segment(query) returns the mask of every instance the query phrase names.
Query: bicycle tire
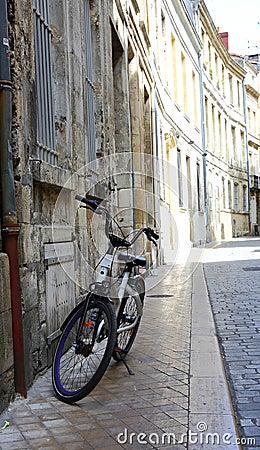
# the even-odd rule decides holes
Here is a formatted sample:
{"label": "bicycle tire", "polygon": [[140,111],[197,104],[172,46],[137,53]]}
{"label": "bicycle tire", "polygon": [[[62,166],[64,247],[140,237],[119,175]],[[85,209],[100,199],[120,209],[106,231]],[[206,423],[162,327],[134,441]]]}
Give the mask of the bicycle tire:
{"label": "bicycle tire", "polygon": [[[112,355],[115,360],[118,361],[122,360],[122,355],[123,357],[128,354],[133,344],[137,334],[141,320],[141,316],[135,326],[131,329],[117,334],[115,348]],[[137,311],[135,300],[133,296],[129,295],[129,296],[123,299],[119,309],[119,312],[117,318],[117,328],[125,326],[134,321],[136,317]],[[139,287],[138,282],[135,287],[137,291],[143,306],[144,300],[145,294],[142,283]]]}
{"label": "bicycle tire", "polygon": [[116,339],[116,319],[114,310],[112,305],[105,301],[94,298],[89,303],[84,321],[80,343],[80,347],[76,343],[76,334],[84,309],[84,301],[73,310],[63,329],[56,348],[52,368],[52,381],[54,390],[58,398],[66,403],[72,403],[80,400],[90,393],[96,386],[103,376],[110,362]]}

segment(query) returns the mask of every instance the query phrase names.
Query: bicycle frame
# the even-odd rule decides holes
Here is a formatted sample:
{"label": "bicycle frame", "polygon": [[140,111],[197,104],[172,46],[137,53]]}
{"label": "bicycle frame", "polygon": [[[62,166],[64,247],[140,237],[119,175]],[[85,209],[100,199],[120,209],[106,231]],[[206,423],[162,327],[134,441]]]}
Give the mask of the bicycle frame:
{"label": "bicycle frame", "polygon": [[[125,270],[123,275],[122,280],[117,290],[117,294],[116,298],[113,298],[114,307],[115,307],[116,316],[118,315],[119,309],[122,301],[125,296],[131,295],[135,299],[137,311],[138,315],[133,323],[127,326],[121,328],[117,330],[118,334],[124,332],[134,328],[139,319],[142,315],[143,311],[143,307],[139,295],[129,284],[130,273],[131,274],[130,270]],[[111,274],[111,270],[114,254],[106,254],[104,258],[102,259],[99,273],[97,277],[96,283],[93,282],[94,286],[99,285],[103,285]],[[139,237],[142,232],[140,229],[137,234],[139,235],[134,237],[133,242]]]}
{"label": "bicycle frame", "polygon": [[[85,198],[78,195],[75,197],[86,205],[85,207],[99,214],[104,215],[106,220],[105,233],[110,242],[107,252],[102,257],[98,265],[100,265],[100,269],[96,281],[90,285],[90,292],[97,295],[107,297],[109,300],[107,279],[111,276],[111,270],[115,255],[115,250],[118,248],[131,247],[140,236],[144,232],[149,240],[153,242],[156,246],[155,240],[159,239],[159,237],[151,228],[140,228],[130,242],[117,236],[109,233],[110,227],[110,221],[113,220],[108,210],[100,204],[100,199],[96,200],[92,198],[88,199],[87,193]],[[138,292],[131,287],[129,283],[129,279],[134,265],[129,263],[126,260],[122,279],[115,296],[113,296],[113,300],[116,316],[118,317],[119,310],[123,299],[131,295],[135,300],[137,312],[137,316],[134,322],[117,330],[118,334],[134,328],[142,315],[143,310],[143,306]]]}

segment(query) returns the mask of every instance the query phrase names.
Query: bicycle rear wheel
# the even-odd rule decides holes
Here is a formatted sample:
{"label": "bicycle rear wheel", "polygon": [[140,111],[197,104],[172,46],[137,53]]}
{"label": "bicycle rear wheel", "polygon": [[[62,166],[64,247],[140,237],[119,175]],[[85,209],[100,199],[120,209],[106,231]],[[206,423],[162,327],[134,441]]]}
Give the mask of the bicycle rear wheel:
{"label": "bicycle rear wheel", "polygon": [[84,310],[84,301],[80,306],[75,308],[65,326],[59,339],[54,356],[52,371],[52,379],[54,391],[59,399],[67,403],[75,402],[81,399],[91,392],[101,379],[107,368],[111,358],[116,339],[116,319],[113,307],[104,301],[93,298],[89,303],[81,332],[76,343],[76,338],[78,330]]}
{"label": "bicycle rear wheel", "polygon": [[[117,335],[115,347],[112,357],[117,361],[120,361],[130,350],[136,337],[138,329],[140,325],[141,318],[140,316],[135,326],[131,329],[127,331],[119,332]],[[117,319],[117,328],[119,329],[132,324],[136,319],[138,314],[136,304],[135,297],[130,295],[123,299],[120,307]],[[143,292],[139,294],[142,305],[144,304],[144,294]]]}

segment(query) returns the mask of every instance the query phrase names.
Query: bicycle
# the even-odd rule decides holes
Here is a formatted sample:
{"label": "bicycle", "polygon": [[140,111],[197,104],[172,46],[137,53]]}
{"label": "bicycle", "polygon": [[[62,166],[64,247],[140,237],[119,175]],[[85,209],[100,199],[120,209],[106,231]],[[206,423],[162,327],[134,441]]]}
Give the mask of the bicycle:
{"label": "bicycle", "polygon": [[[130,254],[128,250],[136,241],[143,232],[156,246],[156,240],[160,238],[152,229],[147,227],[139,229],[130,241],[124,235],[120,226],[101,203],[100,199],[86,194],[85,198],[76,194],[76,199],[83,203],[82,207],[89,208],[92,212],[106,216],[105,233],[109,241],[108,249],[100,259],[95,269],[100,268],[98,275],[95,281],[90,284],[89,291],[78,299],[78,303],[65,320],[61,327],[52,365],[52,381],[54,390],[58,398],[68,404],[82,399],[92,391],[102,378],[112,357],[117,361],[123,361],[130,374],[133,373],[128,366],[125,359],[133,344],[139,327],[143,311],[145,292],[145,285],[144,278],[136,272],[138,267],[146,267],[146,258]],[[116,254],[119,263],[123,263],[123,270],[115,282],[111,281],[112,269]],[[123,237],[117,236],[111,230],[113,220],[122,232]],[[126,252],[118,251],[126,248]]]}

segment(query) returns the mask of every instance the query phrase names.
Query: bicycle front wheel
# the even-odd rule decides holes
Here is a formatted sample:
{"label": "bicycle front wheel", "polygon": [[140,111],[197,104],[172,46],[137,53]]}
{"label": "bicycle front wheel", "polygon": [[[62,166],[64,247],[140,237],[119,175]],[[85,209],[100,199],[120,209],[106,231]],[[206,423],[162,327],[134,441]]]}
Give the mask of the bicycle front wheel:
{"label": "bicycle front wheel", "polygon": [[75,402],[81,399],[91,392],[101,379],[107,368],[111,358],[116,339],[116,319],[113,307],[104,301],[93,298],[89,303],[81,331],[78,332],[84,310],[84,303],[74,309],[70,318],[64,328],[58,342],[54,356],[52,371],[52,379],[54,390],[58,398],[67,403]]}
{"label": "bicycle front wheel", "polygon": [[[125,356],[130,350],[136,337],[137,332],[141,321],[141,317],[140,316],[137,322],[134,327],[129,330],[120,332],[117,335],[116,343],[114,351],[112,356],[116,361],[120,361],[122,359],[120,355]],[[117,319],[117,326],[119,330],[134,323],[138,317],[138,313],[136,305],[136,301],[134,296],[129,295],[129,296],[123,299],[120,307]],[[139,294],[142,305],[144,304],[144,292]]]}

